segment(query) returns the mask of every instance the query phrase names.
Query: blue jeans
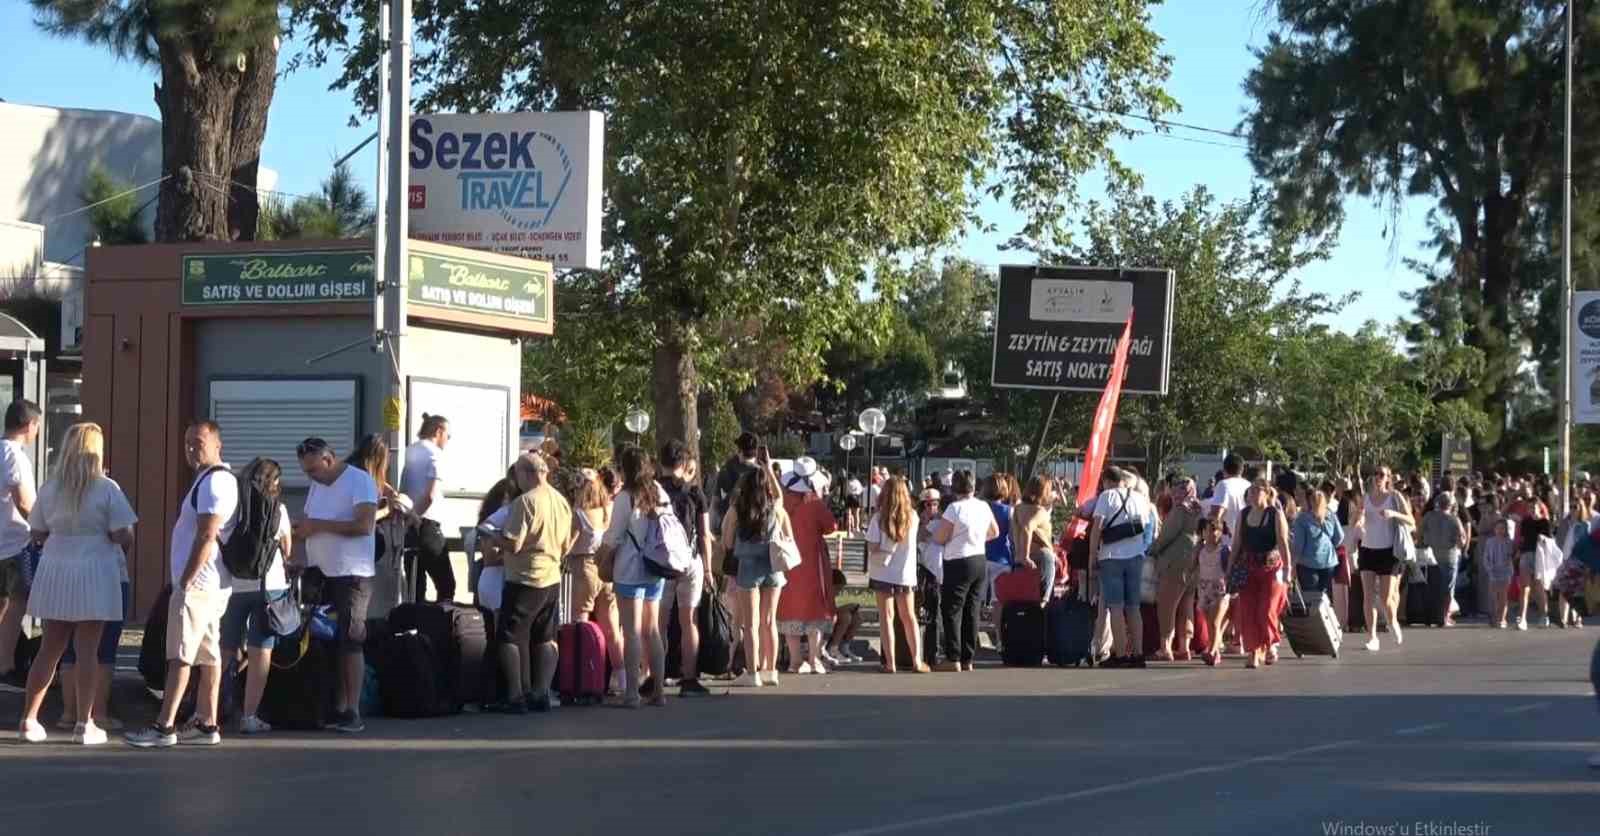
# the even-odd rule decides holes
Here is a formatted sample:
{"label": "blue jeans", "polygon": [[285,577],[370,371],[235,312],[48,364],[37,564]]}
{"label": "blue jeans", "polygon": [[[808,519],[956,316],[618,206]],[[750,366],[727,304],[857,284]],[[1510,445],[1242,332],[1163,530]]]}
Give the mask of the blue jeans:
{"label": "blue jeans", "polygon": [[[254,649],[273,650],[278,637],[268,629],[265,610],[266,604],[266,593],[257,590],[253,591],[232,592],[220,624],[220,643],[224,649],[235,650],[242,646]],[[276,591],[272,594],[274,599],[286,594],[286,591]]]}
{"label": "blue jeans", "polygon": [[[124,626],[124,620],[120,620],[106,622],[103,627],[96,655],[99,665],[115,666],[117,652]],[[60,664],[64,666],[74,665],[76,661],[74,642],[69,641]],[[121,589],[123,611],[125,615],[129,605],[129,584],[123,582]]]}
{"label": "blue jeans", "polygon": [[1141,603],[1143,569],[1146,558],[1142,555],[1131,558],[1100,560],[1097,565],[1099,575],[1102,600],[1108,609],[1138,609]]}

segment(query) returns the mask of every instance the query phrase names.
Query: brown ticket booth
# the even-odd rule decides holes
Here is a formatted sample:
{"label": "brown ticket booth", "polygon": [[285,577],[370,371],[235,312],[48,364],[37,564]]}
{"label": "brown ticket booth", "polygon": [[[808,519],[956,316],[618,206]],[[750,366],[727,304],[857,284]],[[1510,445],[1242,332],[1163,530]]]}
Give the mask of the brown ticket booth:
{"label": "brown ticket booth", "polygon": [[[238,469],[257,455],[277,459],[285,471],[285,503],[297,514],[307,485],[294,459],[294,444],[309,435],[327,438],[342,456],[365,434],[383,431],[385,390],[395,371],[387,353],[373,350],[375,284],[370,240],[168,244],[90,249],[86,269],[82,417],[105,427],[109,473],[128,494],[140,519],[129,565],[134,606],[129,621],[140,623],[166,579],[171,526],[192,478],[182,450],[183,429],[192,419],[209,418],[222,426],[224,459]],[[453,424],[446,495],[447,531],[474,523],[477,501],[504,472],[517,449],[522,338],[553,332],[553,269],[547,263],[413,240],[408,256],[408,321],[401,352],[407,439],[414,439],[423,412],[445,415]]]}

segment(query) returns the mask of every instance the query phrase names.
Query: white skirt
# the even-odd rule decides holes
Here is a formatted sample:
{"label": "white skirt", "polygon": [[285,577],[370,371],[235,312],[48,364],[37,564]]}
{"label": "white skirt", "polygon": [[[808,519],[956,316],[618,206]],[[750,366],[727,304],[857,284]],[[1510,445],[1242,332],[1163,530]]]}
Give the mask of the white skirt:
{"label": "white skirt", "polygon": [[73,621],[115,621],[123,618],[121,589],[120,548],[103,537],[65,537],[57,535],[48,540],[35,576],[26,613],[41,620]]}

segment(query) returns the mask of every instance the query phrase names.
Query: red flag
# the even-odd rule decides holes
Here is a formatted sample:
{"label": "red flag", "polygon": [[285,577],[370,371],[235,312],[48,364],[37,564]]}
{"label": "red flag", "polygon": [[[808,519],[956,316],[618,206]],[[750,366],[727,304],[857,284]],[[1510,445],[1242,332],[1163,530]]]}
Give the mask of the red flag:
{"label": "red flag", "polygon": [[[1111,442],[1112,431],[1126,370],[1126,361],[1130,343],[1133,314],[1131,310],[1122,335],[1117,344],[1107,383],[1097,408],[1080,478],[1077,496],[1077,507],[1084,510],[1098,493],[1100,477]],[[1063,542],[1087,535],[1087,521],[1078,515],[1068,528]]]}

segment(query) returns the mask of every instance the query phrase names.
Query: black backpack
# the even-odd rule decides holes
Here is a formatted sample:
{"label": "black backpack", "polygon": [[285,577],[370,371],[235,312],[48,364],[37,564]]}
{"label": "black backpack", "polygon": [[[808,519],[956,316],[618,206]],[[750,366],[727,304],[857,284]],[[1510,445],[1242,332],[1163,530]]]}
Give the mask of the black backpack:
{"label": "black backpack", "polygon": [[[253,477],[262,460],[258,458],[252,461],[242,475],[236,475],[223,466],[212,467],[201,479],[211,478],[220,472],[226,472],[238,482],[238,504],[235,517],[236,521],[232,535],[220,547],[221,560],[231,576],[243,580],[258,580],[263,579],[278,551],[277,525],[280,503],[278,499],[269,497],[256,490]],[[191,508],[198,512],[198,480],[195,489],[190,493]]]}

